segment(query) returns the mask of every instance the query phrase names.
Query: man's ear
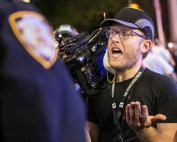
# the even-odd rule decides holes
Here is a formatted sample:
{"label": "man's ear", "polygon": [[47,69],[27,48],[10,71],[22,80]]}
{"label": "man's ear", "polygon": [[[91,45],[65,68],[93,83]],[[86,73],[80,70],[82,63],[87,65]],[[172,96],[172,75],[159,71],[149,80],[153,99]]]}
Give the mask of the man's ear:
{"label": "man's ear", "polygon": [[148,51],[148,49],[149,51],[152,45],[152,42],[149,40],[145,40],[142,42],[141,49],[141,53],[144,53]]}

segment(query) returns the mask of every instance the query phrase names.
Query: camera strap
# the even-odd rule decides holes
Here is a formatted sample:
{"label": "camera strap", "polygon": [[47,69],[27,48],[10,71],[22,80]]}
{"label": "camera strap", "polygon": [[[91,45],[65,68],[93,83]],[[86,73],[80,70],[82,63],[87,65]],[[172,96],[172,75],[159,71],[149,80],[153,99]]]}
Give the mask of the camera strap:
{"label": "camera strap", "polygon": [[145,69],[144,65],[142,64],[139,70],[136,74],[131,82],[127,88],[123,96],[122,97],[118,107],[117,108],[115,97],[115,81],[113,82],[112,87],[112,103],[113,115],[114,121],[118,128],[118,138],[120,142],[123,142],[123,134],[124,128],[123,123],[121,126],[121,120],[124,119],[122,115],[124,110],[125,112],[125,106],[124,108],[128,95],[128,94],[133,86],[136,82],[141,76],[144,73]]}

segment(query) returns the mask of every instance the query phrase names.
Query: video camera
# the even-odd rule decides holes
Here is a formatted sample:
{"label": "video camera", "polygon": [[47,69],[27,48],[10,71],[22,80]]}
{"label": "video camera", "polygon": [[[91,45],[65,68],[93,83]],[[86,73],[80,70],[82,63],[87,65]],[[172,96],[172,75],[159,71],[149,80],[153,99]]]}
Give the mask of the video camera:
{"label": "video camera", "polygon": [[84,97],[90,97],[94,95],[96,95],[102,91],[104,87],[104,83],[103,83],[106,78],[107,73],[103,65],[103,58],[107,48],[107,39],[105,35],[106,29],[104,28],[99,28],[91,34],[89,36],[87,32],[83,32],[79,34],[68,40],[63,44],[61,38],[56,39],[58,42],[59,53],[61,52],[65,52],[66,56],[62,59],[62,63],[66,64],[74,79],[75,83],[75,87],[76,91],[80,92]]}

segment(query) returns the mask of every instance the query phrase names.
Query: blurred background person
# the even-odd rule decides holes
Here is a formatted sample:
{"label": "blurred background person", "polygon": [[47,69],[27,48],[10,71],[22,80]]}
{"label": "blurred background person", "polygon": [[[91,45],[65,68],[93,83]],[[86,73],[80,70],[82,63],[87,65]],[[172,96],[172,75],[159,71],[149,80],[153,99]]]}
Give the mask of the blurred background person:
{"label": "blurred background person", "polygon": [[174,71],[177,75],[177,48],[176,44],[175,44],[171,42],[169,43],[168,44],[168,49],[171,55],[175,62],[176,66],[174,67]]}
{"label": "blurred background person", "polygon": [[[54,39],[55,47],[58,48],[63,45],[64,45],[67,40],[72,38],[74,36],[78,34],[77,30],[73,27],[67,24],[62,24],[64,25],[61,25],[57,28],[55,29],[54,34]],[[66,57],[65,51],[63,51],[60,49],[58,49],[58,54],[60,58],[62,58]]]}
{"label": "blurred background person", "polygon": [[159,55],[162,57],[174,67],[176,66],[176,64],[172,57],[170,53],[167,49],[165,45],[166,44],[162,42],[158,39],[154,39],[153,45],[151,50],[154,54]]}
{"label": "blurred background person", "polygon": [[69,39],[78,34],[77,30],[73,27],[67,24],[62,24],[64,25],[61,25],[57,28],[55,30],[55,39],[59,37],[60,38],[62,38],[63,42],[65,42]]}
{"label": "blurred background person", "polygon": [[[174,61],[171,55],[170,54],[170,53],[165,47],[158,39],[155,39],[152,45],[152,47],[147,57],[143,60],[143,64],[148,68],[153,71],[160,74],[165,75],[171,77],[177,84],[177,77],[174,71],[174,66],[176,66],[176,63],[173,63]],[[171,62],[173,65],[173,66],[170,64]]]}
{"label": "blurred background person", "polygon": [[[164,59],[165,61],[157,66],[156,67],[156,70],[154,70],[155,68],[153,67],[154,68],[150,67],[151,69],[155,71],[155,72],[157,71],[157,67],[159,68],[159,72],[160,71],[160,67],[159,66],[163,65],[163,67],[166,63],[166,68],[165,66],[164,71],[166,70],[167,71],[168,69],[168,74],[164,72],[164,76],[165,75],[169,76],[170,77],[176,82],[177,82],[177,76],[174,70],[175,70],[176,64],[176,63],[170,52],[166,47],[165,43],[162,42],[158,39],[154,39],[154,41],[152,45],[151,51],[154,56],[156,56],[156,55],[161,57],[164,58],[159,60],[163,60]],[[171,69],[169,68],[172,68],[167,66],[166,61],[173,67],[173,71],[170,75],[169,73]],[[154,60],[155,59],[151,59],[149,57],[145,62],[147,62],[148,59],[150,60]],[[160,58],[158,57],[153,57],[150,55],[152,58]],[[152,63],[150,63],[148,64],[154,64]],[[155,65],[155,62],[158,62],[156,61],[154,62]]]}
{"label": "blurred background person", "polygon": [[174,71],[174,67],[163,58],[159,55],[157,53],[157,55],[151,52],[149,52],[149,53],[145,59],[144,58],[143,63],[145,66],[146,67],[155,72],[160,74],[165,75],[171,77],[177,84],[177,77]]}
{"label": "blurred background person", "polygon": [[37,9],[30,4],[23,2],[15,2],[12,0],[0,0],[0,58],[0,101],[1,99],[0,108],[1,108],[0,115],[0,140],[3,142],[85,142],[85,132],[84,128],[85,122],[85,107],[80,95],[75,91],[73,82],[72,82],[67,69],[62,65],[60,59],[57,59],[57,53],[53,43],[53,31],[50,25],[38,9]]}

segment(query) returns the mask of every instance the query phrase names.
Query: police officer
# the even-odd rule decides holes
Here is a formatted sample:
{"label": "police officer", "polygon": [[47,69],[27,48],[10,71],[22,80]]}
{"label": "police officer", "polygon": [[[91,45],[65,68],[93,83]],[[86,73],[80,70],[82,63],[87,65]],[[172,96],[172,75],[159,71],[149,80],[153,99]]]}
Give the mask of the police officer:
{"label": "police officer", "polygon": [[8,142],[71,142],[85,142],[84,121],[84,105],[79,95],[75,92],[73,84],[67,70],[61,64],[59,59],[57,59],[57,54],[53,44],[53,32],[51,27],[45,18],[41,15],[40,11],[33,7],[31,4],[22,2],[15,2],[12,0],[0,0],[0,53],[0,126],[1,124],[0,140]]}

